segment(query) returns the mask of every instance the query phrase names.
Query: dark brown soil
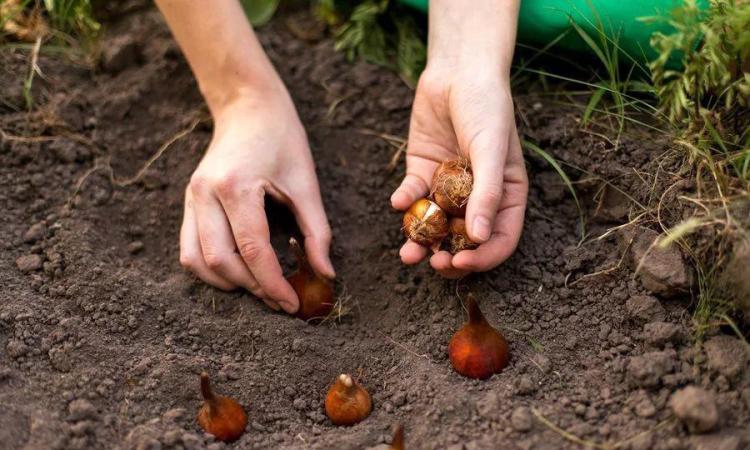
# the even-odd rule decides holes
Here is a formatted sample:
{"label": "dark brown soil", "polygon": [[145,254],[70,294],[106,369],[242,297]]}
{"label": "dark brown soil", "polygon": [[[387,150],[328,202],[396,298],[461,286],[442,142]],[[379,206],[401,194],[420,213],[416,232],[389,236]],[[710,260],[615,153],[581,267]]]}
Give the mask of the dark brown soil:
{"label": "dark brown soil", "polygon": [[[351,312],[336,322],[315,326],[270,310],[246,292],[221,293],[183,272],[178,263],[178,238],[184,188],[211,136],[210,122],[201,122],[194,131],[173,144],[138,183],[122,187],[111,181],[109,169],[119,183],[136,173],[159,146],[205,113],[191,73],[157,12],[149,9],[124,16],[108,25],[104,69],[92,72],[55,55],[42,54],[33,92],[37,107],[26,113],[21,88],[28,69],[28,51],[0,49],[0,205],[2,209],[0,257],[0,449],[115,448],[223,448],[198,429],[194,417],[199,404],[198,373],[208,370],[218,392],[234,396],[247,408],[250,426],[235,448],[278,448],[363,449],[389,441],[394,424],[404,424],[409,449],[543,449],[582,448],[551,425],[589,443],[609,443],[632,449],[741,449],[750,446],[750,375],[741,344],[730,336],[711,337],[711,352],[695,345],[690,338],[690,294],[658,302],[625,267],[582,278],[617,265],[623,251],[614,237],[579,244],[578,210],[556,174],[540,160],[528,158],[531,186],[525,232],[517,253],[499,269],[456,283],[443,280],[426,265],[409,268],[399,262],[400,215],[390,209],[388,199],[404,170],[387,171],[394,148],[362,129],[406,136],[412,91],[394,74],[363,63],[349,64],[328,39],[308,43],[291,37],[281,17],[259,33],[287,83],[308,131],[334,236],[333,259],[339,275],[337,291]],[[623,140],[616,152],[606,140],[580,130],[575,112],[519,92],[521,132],[557,156],[630,191],[663,146],[648,136]],[[469,381],[451,370],[446,353],[447,342],[465,318],[456,293],[475,292],[489,321],[502,330],[511,345],[511,366],[488,381]],[[353,373],[372,394],[375,409],[368,419],[353,427],[334,427],[323,414],[323,399],[329,385],[340,372]],[[691,384],[702,386],[718,407],[718,423],[711,434],[694,437],[673,415],[668,399],[678,388]],[[284,243],[296,231],[286,210],[270,206],[274,244],[289,269],[293,263]],[[601,219],[589,224],[590,237],[598,236],[614,223],[627,221],[627,206],[588,201]],[[583,176],[580,184],[583,195],[590,177]]]}

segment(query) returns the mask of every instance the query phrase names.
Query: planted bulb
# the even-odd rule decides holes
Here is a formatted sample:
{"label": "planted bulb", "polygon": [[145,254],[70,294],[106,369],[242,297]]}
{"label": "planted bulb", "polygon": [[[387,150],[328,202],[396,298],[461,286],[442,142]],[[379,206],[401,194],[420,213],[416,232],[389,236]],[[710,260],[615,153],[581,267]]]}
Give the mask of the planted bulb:
{"label": "planted bulb", "polygon": [[491,326],[486,320],[473,296],[469,294],[464,302],[468,312],[468,320],[463,327],[456,332],[450,341],[448,349],[449,357],[452,365],[457,372],[469,378],[484,379],[502,371],[507,365],[509,361],[509,350],[507,342],[500,332]]}
{"label": "planted bulb", "polygon": [[360,422],[370,415],[372,407],[371,398],[368,392],[348,374],[341,374],[336,379],[334,383],[329,390],[325,399],[325,411],[331,422],[337,425],[353,425]]}
{"label": "planted bulb", "polygon": [[221,441],[229,442],[237,439],[244,433],[247,423],[247,416],[245,412],[238,402],[228,397],[217,395],[212,391],[208,374],[204,371],[200,377],[201,392],[204,400],[204,402],[198,412],[197,420],[202,429],[211,434]]}

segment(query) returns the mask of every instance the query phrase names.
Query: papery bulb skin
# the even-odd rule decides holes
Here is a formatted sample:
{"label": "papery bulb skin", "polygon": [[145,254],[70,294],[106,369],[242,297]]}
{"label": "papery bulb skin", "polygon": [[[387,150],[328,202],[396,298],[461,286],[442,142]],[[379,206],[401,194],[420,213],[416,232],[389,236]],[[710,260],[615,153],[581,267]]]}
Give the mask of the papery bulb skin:
{"label": "papery bulb skin", "polygon": [[436,250],[440,243],[448,235],[448,218],[445,212],[434,202],[426,198],[422,198],[413,203],[404,215],[403,220],[403,230],[406,237],[421,245]]}
{"label": "papery bulb skin", "polygon": [[241,405],[231,398],[214,394],[211,389],[208,374],[204,372],[201,375],[201,391],[204,399],[204,403],[198,411],[197,420],[203,430],[211,434],[221,441],[228,442],[237,440],[244,432],[247,425],[247,416]]}
{"label": "papery bulb skin", "polygon": [[371,398],[368,392],[348,374],[341,374],[336,379],[334,383],[329,390],[325,399],[325,410],[327,415],[333,424],[349,426],[360,422],[370,415],[372,407]]}
{"label": "papery bulb skin", "polygon": [[452,216],[464,217],[466,212],[466,206],[473,187],[473,174],[469,160],[465,158],[457,158],[459,159],[445,161],[435,170],[432,181],[432,190],[431,195],[435,202],[448,214]]}
{"label": "papery bulb skin", "polygon": [[404,450],[404,437],[403,426],[399,425],[395,429],[390,449],[393,450]]}
{"label": "papery bulb skin", "polygon": [[461,251],[466,250],[474,249],[478,247],[478,244],[472,241],[469,237],[466,228],[466,224],[464,218],[454,217],[449,220],[449,232],[448,245],[450,253],[455,254]]}
{"label": "papery bulb skin", "polygon": [[325,319],[331,312],[335,304],[333,286],[329,281],[317,275],[312,269],[302,249],[296,239],[290,238],[290,245],[296,256],[298,263],[297,271],[287,277],[287,280],[295,291],[300,301],[299,308],[295,316],[305,321]]}
{"label": "papery bulb skin", "polygon": [[509,362],[509,350],[507,342],[500,332],[494,328],[487,322],[472,295],[468,295],[465,302],[470,317],[467,323],[453,335],[448,348],[449,358],[454,369],[460,374],[470,378],[485,379],[503,370]]}

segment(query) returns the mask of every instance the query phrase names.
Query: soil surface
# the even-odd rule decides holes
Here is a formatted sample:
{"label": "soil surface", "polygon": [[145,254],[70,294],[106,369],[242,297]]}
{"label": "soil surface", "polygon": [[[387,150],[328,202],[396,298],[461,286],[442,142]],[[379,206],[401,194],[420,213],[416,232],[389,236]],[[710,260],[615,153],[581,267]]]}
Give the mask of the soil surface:
{"label": "soil surface", "polygon": [[[306,18],[282,16],[260,31],[262,42],[287,83],[308,132],[334,237],[333,260],[339,274],[337,293],[350,312],[336,321],[315,326],[269,309],[246,292],[222,293],[185,274],[177,260],[184,187],[211,137],[211,126],[190,70],[156,10],[148,8],[128,12],[108,22],[102,63],[97,71],[83,68],[58,54],[42,53],[32,92],[36,107],[27,112],[22,87],[29,69],[29,51],[0,49],[0,208],[0,449],[118,448],[173,449],[224,448],[196,426],[199,372],[209,371],[217,391],[237,398],[247,409],[250,425],[233,448],[362,449],[389,443],[394,424],[405,426],[407,449],[548,449],[589,448],[737,450],[750,447],[750,374],[745,347],[729,334],[711,334],[703,346],[691,339],[691,295],[680,253],[663,255],[650,281],[634,275],[628,263],[631,243],[650,233],[646,228],[595,239],[611,227],[627,222],[632,202],[653,203],[648,185],[670,182],[675,165],[656,136],[606,137],[580,128],[580,111],[525,92],[517,92],[520,132],[562,160],[576,166],[579,192],[589,216],[586,240],[581,243],[577,205],[554,171],[542,160],[529,155],[530,193],[525,230],[517,252],[500,268],[456,283],[441,279],[426,264],[408,268],[399,263],[400,215],[389,208],[389,196],[403,175],[403,160],[393,172],[388,169],[395,147],[369,131],[406,136],[412,92],[396,75],[364,63],[350,63],[333,50],[332,41],[311,31],[302,41],[298,27]],[[488,320],[502,331],[512,346],[510,367],[486,381],[471,381],[453,372],[446,357],[447,342],[466,318],[456,293],[474,292]],[[370,417],[354,427],[334,427],[324,415],[323,398],[335,376],[351,372],[372,393],[374,409]],[[289,271],[293,265],[285,242],[296,230],[289,212],[269,204],[274,244]],[[195,129],[175,141],[138,180],[131,180],[157,148],[197,122]]]}

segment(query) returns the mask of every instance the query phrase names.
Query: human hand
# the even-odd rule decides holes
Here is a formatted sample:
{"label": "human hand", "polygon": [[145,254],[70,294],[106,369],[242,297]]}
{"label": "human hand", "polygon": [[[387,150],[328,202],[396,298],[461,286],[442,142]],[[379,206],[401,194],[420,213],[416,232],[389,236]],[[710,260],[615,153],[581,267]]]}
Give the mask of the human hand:
{"label": "human hand", "polygon": [[235,100],[218,110],[214,107],[215,131],[207,152],[192,176],[185,195],[185,208],[180,240],[180,263],[206,282],[225,290],[244,287],[277,311],[280,305],[287,313],[295,313],[300,305],[297,295],[284,277],[277,257],[270,243],[270,234],[264,206],[264,198],[266,194],[290,207],[305,238],[304,246],[310,263],[320,276],[333,279],[335,273],[329,257],[331,233],[322,202],[306,135],[286,90],[281,87],[274,91]]}
{"label": "human hand", "polygon": [[[438,64],[425,70],[417,86],[411,119],[406,160],[407,167],[405,179],[391,197],[392,207],[404,211],[416,200],[429,194],[434,171],[441,162],[463,155],[471,160],[474,178],[473,190],[467,205],[466,221],[469,238],[481,245],[473,250],[465,250],[453,255],[446,251],[439,251],[430,258],[431,267],[447,278],[458,278],[470,272],[489,270],[506,260],[516,248],[522,230],[528,187],[528,183],[519,138],[516,129],[508,78],[491,70],[474,70],[477,66],[461,65],[466,71],[451,65],[442,67]],[[428,249],[410,240],[401,248],[400,255],[404,264],[416,264],[427,255]]]}

